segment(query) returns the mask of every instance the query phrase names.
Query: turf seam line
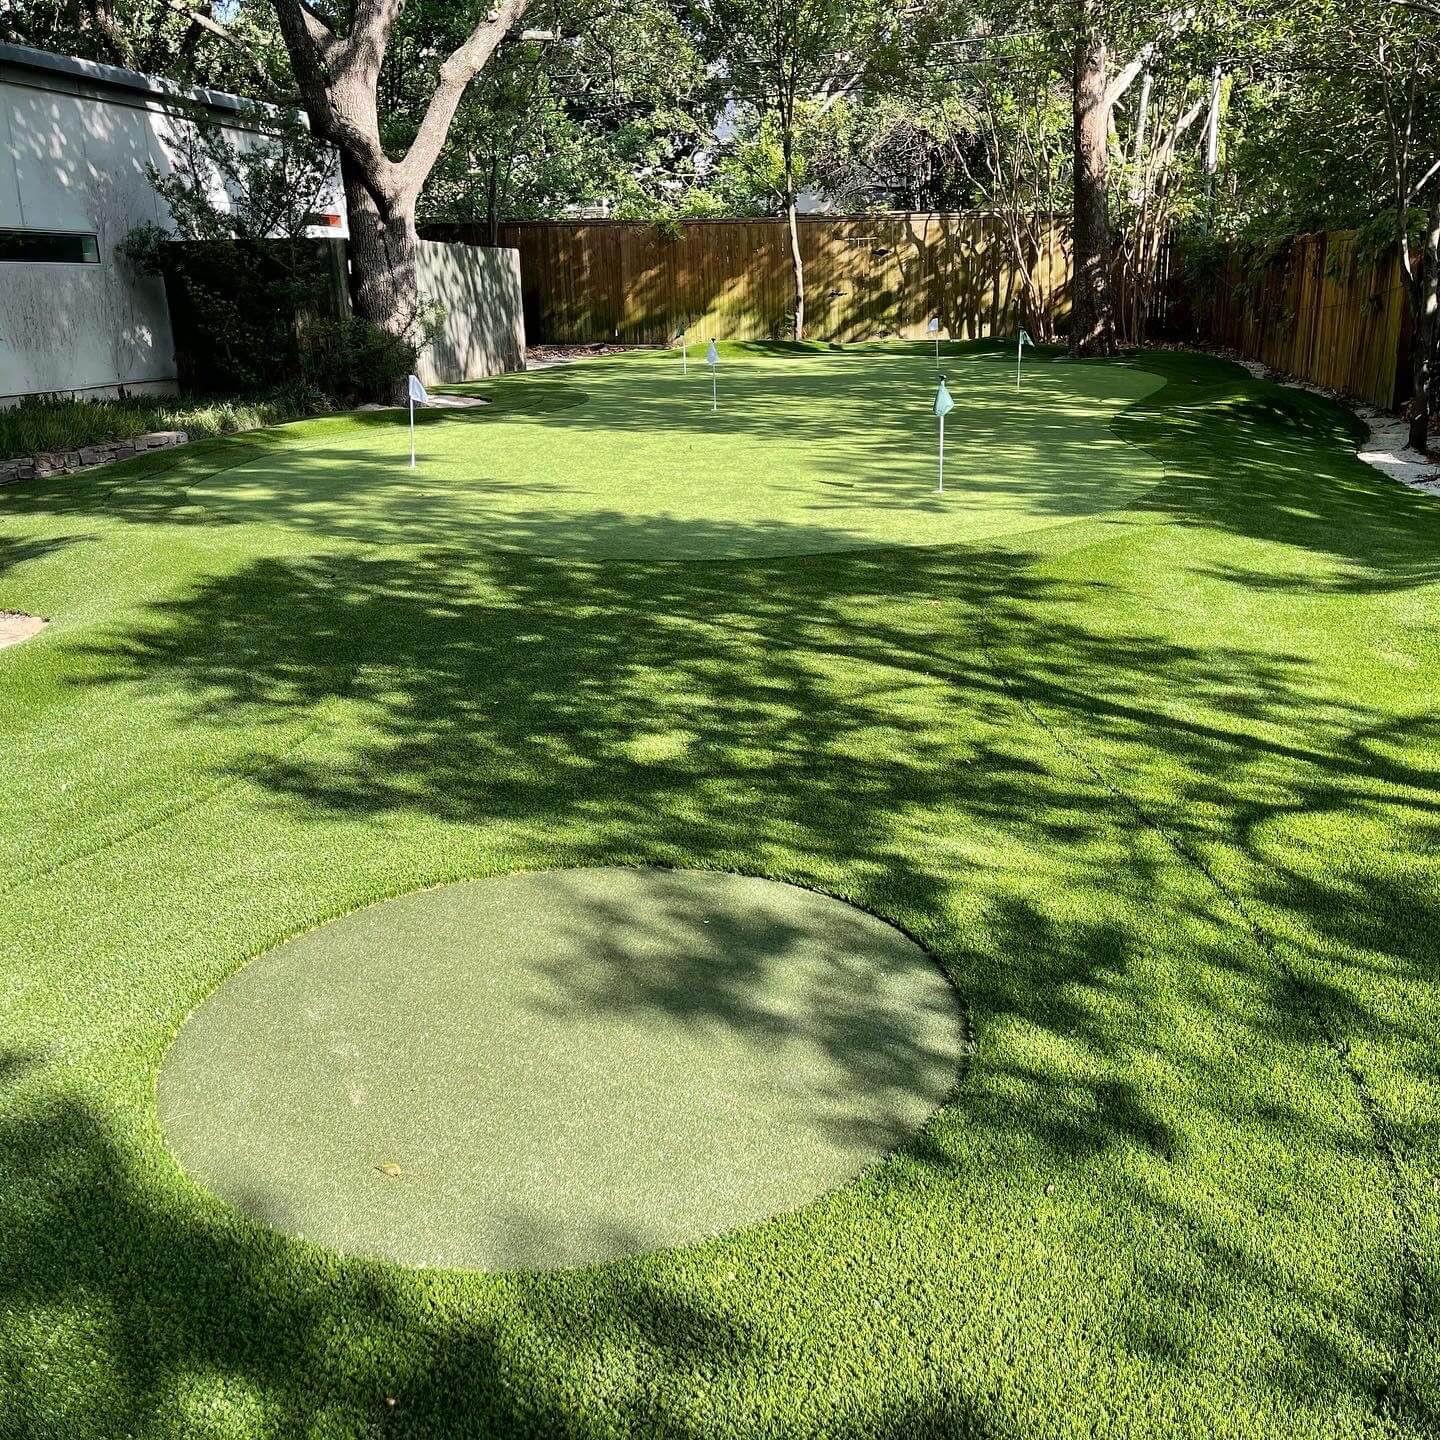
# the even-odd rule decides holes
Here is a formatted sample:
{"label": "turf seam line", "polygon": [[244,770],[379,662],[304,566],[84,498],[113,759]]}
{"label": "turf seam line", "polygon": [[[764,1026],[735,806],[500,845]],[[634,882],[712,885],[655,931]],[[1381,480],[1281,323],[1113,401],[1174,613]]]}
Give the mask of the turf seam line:
{"label": "turf seam line", "polygon": [[291,756],[310,742],[329,722],[323,719],[316,723],[278,756],[267,757],[264,763],[232,772],[208,788],[194,793],[178,804],[162,811],[133,826],[44,866],[21,872],[7,884],[0,887],[1,899],[30,884],[52,878],[66,869],[123,846],[132,840],[162,828],[174,821],[204,807],[227,792],[252,779],[277,759]]}
{"label": "turf seam line", "polygon": [[988,626],[982,621],[977,634],[985,660],[1000,685],[1038,729],[1115,800],[1166,845],[1182,863],[1196,870],[1237,915],[1259,950],[1297,993],[1319,1036],[1354,1095],[1371,1133],[1372,1142],[1390,1181],[1397,1221],[1395,1239],[1401,1340],[1376,1404],[1382,1415],[1392,1415],[1410,1355],[1418,1301],[1425,1278],[1418,1250],[1419,1219],[1411,1200],[1399,1156],[1401,1146],[1396,1130],[1353,1058],[1350,1046],[1312,994],[1299,971],[1282,955],[1278,941],[1250,911],[1240,896],[1208,865],[1205,859],[1120,785],[1109,778],[1082,747],[1049,722],[1039,708],[997,663]]}
{"label": "turf seam line", "polygon": [[[211,786],[194,793],[178,804],[154,814],[135,825],[45,865],[21,872],[0,888],[1,899],[30,884],[52,878],[68,868],[120,848],[133,840],[161,829],[181,818],[192,814],[256,777],[281,760],[293,757],[333,723],[322,706],[320,716],[291,743],[258,763],[231,770]],[[350,667],[332,699],[339,702],[348,696],[358,667]]]}
{"label": "turf seam line", "polygon": [[[338,667],[341,678],[330,701],[319,706],[319,717],[278,753],[266,756],[262,762],[231,770],[211,786],[194,793],[177,805],[164,809],[135,825],[51,863],[22,872],[0,887],[0,898],[6,897],[25,886],[38,881],[49,880],[66,869],[118,849],[135,839],[163,828],[180,818],[194,813],[259,775],[282,759],[292,758],[333,722],[326,713],[327,704],[343,702],[349,696],[362,662],[358,659],[346,667]],[[329,571],[332,582],[339,580],[339,568],[322,566]]]}

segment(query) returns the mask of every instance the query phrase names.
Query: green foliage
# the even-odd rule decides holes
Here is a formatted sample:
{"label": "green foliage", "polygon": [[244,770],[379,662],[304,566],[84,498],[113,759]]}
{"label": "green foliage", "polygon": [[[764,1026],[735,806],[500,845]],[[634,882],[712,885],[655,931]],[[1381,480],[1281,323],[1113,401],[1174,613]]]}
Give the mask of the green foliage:
{"label": "green foliage", "polygon": [[166,77],[179,83],[237,92],[255,99],[283,101],[290,88],[289,63],[267,0],[227,0],[222,4],[183,4],[162,0],[8,0],[0,6],[0,40]]}
{"label": "green foliage", "polygon": [[788,178],[780,120],[771,112],[748,109],[733,116],[731,134],[720,155],[707,185],[726,211],[739,215],[751,213],[772,213],[787,203],[791,181],[797,191],[804,187],[809,170],[808,136],[802,122],[797,128]]}
{"label": "green foliage", "polygon": [[167,397],[136,395],[115,399],[84,400],[58,396],[28,396],[12,407],[0,408],[0,459],[65,450],[126,439],[156,430],[183,430],[193,439],[255,429],[319,413],[330,407],[329,393],[300,386],[290,386],[243,397]]}
{"label": "green foliage", "polygon": [[816,148],[818,124],[846,92],[877,71],[890,28],[895,24],[894,12],[878,0],[791,0],[778,5],[769,0],[700,0],[690,8],[701,52],[725,78],[732,107],[731,177],[758,194],[773,194],[782,206],[790,204],[804,183],[810,150]]}
{"label": "green foliage", "polygon": [[343,402],[389,400],[414,370],[425,339],[423,322],[402,335],[396,335],[355,316],[346,314],[333,317],[307,318],[302,322],[297,355],[299,375],[307,387]]}
{"label": "green foliage", "polygon": [[[525,24],[555,32],[554,41],[515,43],[503,47],[469,89],[452,126],[450,145],[421,199],[422,217],[494,224],[502,217],[552,216],[573,208],[597,209],[626,218],[648,218],[685,208],[714,142],[713,127],[720,105],[682,16],[662,0],[566,0],[529,9]],[[408,144],[425,98],[428,71],[386,70],[387,142],[398,150]],[[423,7],[410,6],[400,17],[397,54],[408,56],[422,39],[428,53],[458,37],[457,13],[436,21]]]}
{"label": "green foliage", "polygon": [[139,226],[122,241],[121,253],[137,270],[165,277],[174,319],[180,375],[188,389],[247,392],[292,385],[341,403],[390,398],[414,366],[435,318],[422,311],[399,336],[346,313],[332,259],[322,244],[303,238],[332,183],[334,157],[293,112],[265,114],[266,133],[243,146],[202,112],[180,129],[172,172],[162,175],[152,166],[151,182],[168,207],[180,238],[155,226]]}
{"label": "green foliage", "polygon": [[[1396,208],[1395,186],[1403,173],[1408,192],[1440,157],[1440,12],[1381,0],[1305,0],[1270,13],[1244,34],[1226,124],[1226,165],[1217,196],[1216,224],[1231,235],[1284,234],[1362,226]],[[1407,207],[1420,197],[1407,193]]]}
{"label": "green foliage", "polygon": [[168,209],[175,231],[181,238],[192,241],[298,239],[304,235],[336,183],[337,162],[333,150],[313,135],[301,116],[292,109],[256,110],[250,118],[261,129],[243,144],[207,110],[188,106],[180,123],[172,127],[169,169],[163,172],[152,163],[148,168],[149,181]]}

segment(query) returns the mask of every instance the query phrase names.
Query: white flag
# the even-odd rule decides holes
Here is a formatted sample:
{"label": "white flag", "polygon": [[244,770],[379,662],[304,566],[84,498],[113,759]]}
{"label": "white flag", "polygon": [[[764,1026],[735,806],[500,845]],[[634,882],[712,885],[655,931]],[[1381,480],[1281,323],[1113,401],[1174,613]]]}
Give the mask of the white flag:
{"label": "white flag", "polygon": [[1026,345],[1030,345],[1033,347],[1034,342],[1028,334],[1023,328],[1019,335],[1019,342],[1021,346]]}
{"label": "white flag", "polygon": [[428,393],[419,378],[412,373],[408,378],[408,395],[410,400],[422,404],[427,403],[429,398]]}

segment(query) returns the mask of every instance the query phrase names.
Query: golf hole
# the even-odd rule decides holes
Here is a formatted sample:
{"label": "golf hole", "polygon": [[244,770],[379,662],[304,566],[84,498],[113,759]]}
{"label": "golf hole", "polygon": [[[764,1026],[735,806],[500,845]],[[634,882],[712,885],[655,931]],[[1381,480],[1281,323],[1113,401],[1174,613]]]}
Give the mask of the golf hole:
{"label": "golf hole", "polygon": [[896,929],[849,905],[785,884],[719,872],[603,868],[516,874],[422,891],[361,910],[266,952],[224,983],[183,1026],[160,1071],[157,1099],[166,1142],[195,1181],[274,1228],[343,1250],[414,1265],[494,1269],[567,1267],[688,1242],[793,1209],[837,1186],[903,1143],[944,1100],[957,1078],[964,1042],[958,999],[930,956]]}

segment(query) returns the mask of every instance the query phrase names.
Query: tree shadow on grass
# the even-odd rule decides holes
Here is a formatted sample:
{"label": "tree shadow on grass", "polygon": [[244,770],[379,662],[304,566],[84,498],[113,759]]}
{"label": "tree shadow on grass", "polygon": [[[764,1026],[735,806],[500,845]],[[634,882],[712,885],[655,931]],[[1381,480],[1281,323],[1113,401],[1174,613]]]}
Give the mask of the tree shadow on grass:
{"label": "tree shadow on grass", "polygon": [[62,552],[73,546],[85,543],[93,537],[83,534],[16,540],[0,535],[0,578],[4,578],[8,572],[21,566]]}
{"label": "tree shadow on grass", "polygon": [[[501,1313],[461,1322],[406,1273],[378,1264],[343,1262],[234,1221],[221,1206],[182,1204],[133,1168],[133,1156],[80,1101],[38,1098],[0,1110],[0,1149],[6,1180],[7,1243],[0,1252],[0,1304],[15,1324],[25,1319],[26,1348],[6,1355],[9,1384],[0,1399],[0,1429],[13,1436],[150,1434],[157,1420],[175,1433],[210,1433],[199,1417],[213,1404],[221,1422],[230,1398],[241,1415],[252,1401],[260,1423],[246,1433],[284,1433],[301,1416],[326,1434],[557,1434],[574,1423],[567,1396],[536,1367],[515,1374],[525,1330],[554,1326],[557,1354],[633,1345],[658,1365],[712,1363],[749,1345],[741,1319],[659,1287],[640,1274],[592,1275],[578,1304],[541,1278],[512,1288]],[[45,1316],[64,1313],[83,1328],[92,1356],[104,1363],[105,1411],[63,1414],[45,1359]],[[337,1366],[333,1329],[342,1325],[346,1343]],[[26,1060],[12,1056],[10,1086]]]}
{"label": "tree shadow on grass", "polygon": [[1253,592],[1366,595],[1402,591],[1440,581],[1440,504],[1379,475],[1356,457],[1356,445],[1366,435],[1363,423],[1330,399],[1254,380],[1238,368],[1199,355],[1144,356],[1135,363],[1166,377],[1165,387],[1126,411],[1113,425],[1117,434],[1164,461],[1168,477],[1137,503],[1141,513],[1158,513],[1179,524],[1292,547],[1290,556],[1267,551],[1265,571],[1239,560],[1212,565],[1208,572]]}
{"label": "tree shadow on grass", "polygon": [[[21,1084],[40,1056],[0,1054],[0,1163],[8,1180],[0,1204],[8,1241],[0,1250],[0,1341],[0,1431],[19,1440],[155,1435],[534,1436],[605,1434],[708,1436],[717,1418],[696,1402],[729,1373],[780,1374],[784,1359],[747,1316],[735,1269],[745,1262],[716,1246],[697,1276],[678,1275],[661,1260],[550,1275],[518,1274],[468,1286],[463,1276],[350,1261],[258,1229],[135,1166],[134,1154],[83,1101]],[[915,1419],[915,1434],[993,1435],[1014,1433],[981,1419],[982,1410],[956,1387],[934,1395],[929,1385],[874,1410],[835,1414],[822,1433],[839,1436],[884,1435],[892,1418]],[[76,1363],[78,1345],[87,1375],[81,1384],[56,1385],[55,1365]],[[587,1394],[598,1372],[610,1371],[609,1382]]]}
{"label": "tree shadow on grass", "polygon": [[[788,523],[759,516],[749,525],[654,515],[648,533],[635,514],[605,505],[603,476],[573,475],[550,480],[536,490],[594,488],[595,501],[573,514],[543,504],[520,510],[489,504],[483,455],[494,426],[526,420],[562,433],[712,435],[717,432],[824,453],[836,477],[865,476],[867,507],[914,508],[907,486],[928,484],[929,435],[921,403],[914,427],[878,423],[929,377],[865,370],[866,354],[809,358],[835,372],[816,390],[801,353],[778,347],[797,361],[794,376],[738,378],[738,402],[719,419],[686,400],[678,378],[629,361],[602,367],[589,404],[565,407],[574,379],[556,371],[504,378],[485,387],[495,403],[481,411],[421,416],[421,433],[473,436],[476,472],[451,491],[402,470],[403,416],[386,412],[335,417],[154,453],[87,477],[23,484],[2,498],[16,516],[104,512],[118,521],[212,526],[237,520],[282,526],[323,539],[374,544],[513,544],[540,551],[601,556],[628,545],[636,555],[663,557],[681,542],[694,557],[836,550],[876,543],[847,524],[842,506],[856,500],[816,482],[813,507]],[[1161,390],[1128,406],[1100,436],[1163,460],[1168,478],[1152,489],[1108,482],[1074,438],[1077,415],[1093,423],[1093,398],[1065,391],[1064,375],[1106,370],[1041,354],[1034,363],[1061,388],[1014,423],[981,399],[965,416],[964,443],[1016,470],[1014,490],[1036,517],[1062,519],[1127,504],[1173,523],[1294,547],[1294,568],[1263,573],[1238,561],[1221,563],[1212,572],[1250,588],[1364,594],[1408,589],[1440,579],[1440,505],[1377,476],[1354,457],[1357,422],[1329,400],[1253,380],[1239,367],[1202,355],[1168,352],[1139,355],[1120,363],[1164,380]],[[255,464],[273,481],[254,494],[227,486],[222,471]],[[989,366],[987,346],[968,347],[956,361]],[[923,348],[888,347],[880,358],[920,360]],[[963,458],[955,480],[963,492]]]}
{"label": "tree shadow on grass", "polygon": [[[985,1071],[995,1099],[967,1107],[971,1123],[1030,1136],[1062,1166],[1130,1152],[1166,1168],[1186,1162],[1189,1119],[1126,1071],[1152,1045],[1194,1086],[1204,1124],[1237,1136],[1259,1118],[1236,1091],[1272,1093],[1259,1053],[1324,1054],[1307,1017],[1316,1009],[1408,1052],[1422,1039],[1420,1017],[1376,1016],[1318,967],[1302,1004],[1292,977],[1273,971],[1238,919],[1202,881],[1177,882],[1173,862],[1091,777],[1068,771],[1044,738],[1017,724],[1008,664],[1053,724],[1122,738],[1132,731],[1179,770],[1189,802],[1222,807],[1250,789],[1249,832],[1264,830],[1259,805],[1290,814],[1373,806],[1396,818],[1434,813],[1434,774],[1418,755],[1390,754],[1382,767],[1357,744],[1387,723],[1358,700],[1309,706],[1314,664],[1297,656],[1094,631],[1067,613],[1096,583],[1025,574],[1012,551],[974,547],[948,552],[896,552],[733,566],[636,566],[427,551],[411,555],[258,562],[157,607],[108,653],[100,685],[164,675],[195,695],[197,722],[220,723],[235,709],[338,706],[341,714],[317,751],[279,757],[250,777],[278,806],[339,816],[423,815],[467,826],[503,825],[518,849],[574,865],[628,860],[754,868],[834,889],[902,922],[941,955],[985,1034],[1020,1025],[1106,1065],[1065,1079],[1048,1064],[997,1054]],[[1096,918],[1059,917],[1015,876],[1012,854],[1042,857],[1051,892],[1089,897]],[[1128,675],[1159,676],[1193,702],[1182,724],[1143,695],[1102,693]],[[1343,1132],[1313,1139],[1332,1164],[1373,1172],[1374,1156]],[[1156,945],[1176,947],[1169,999],[1147,993],[1141,976]],[[632,977],[619,975],[580,996],[590,1006],[633,1004]],[[745,995],[709,996],[718,1019],[750,1024]],[[957,932],[956,885],[978,892],[971,933]],[[1306,1079],[1346,1109],[1345,1087],[1323,1065]],[[1236,1086],[1235,1036],[1252,1049],[1256,1072]],[[1411,943],[1394,960],[1417,980],[1430,960]],[[1162,1014],[1174,1004],[1198,1034],[1165,1036]],[[1231,1050],[1216,1062],[1199,1036],[1229,1029]],[[1271,904],[1304,911],[1305,888],[1287,883]],[[1315,1118],[1291,1108],[1282,1124],[1298,1136]],[[1159,942],[1147,937],[1146,906],[1164,923]],[[1245,852],[1245,826],[1224,837]],[[662,990],[646,1004],[680,1003]]]}
{"label": "tree shadow on grass", "polygon": [[[655,862],[749,868],[843,894],[902,924],[940,957],[972,1012],[981,1054],[960,1101],[888,1166],[814,1213],[836,1228],[852,1195],[877,1226],[887,1209],[956,1243],[993,1192],[1022,1194],[1031,1173],[1089,1193],[1059,1249],[1128,1294],[1110,1315],[1117,1355],[1182,1392],[1250,1335],[1243,1380],[1283,1406],[1383,1402],[1418,1434],[1437,1419],[1424,1382],[1383,1373],[1406,1343],[1395,1290],[1391,1183],[1308,1016],[1318,1012],[1388,1056],[1394,1092],[1432,1093],[1434,1043],[1424,1006],[1377,1005],[1354,981],[1381,951],[1398,995],[1422,995],[1435,976],[1433,909],[1423,887],[1362,847],[1342,882],[1271,840],[1294,817],[1362,821],[1392,838],[1434,836],[1436,730],[1428,715],[1400,717],[1379,696],[1340,693],[1319,659],[1212,635],[1190,642],[1092,623],[1083,612],[1105,585],[1026,571],[1023,546],[855,554],[726,566],[567,562],[426,544],[409,552],[256,558],[140,612],[91,650],[88,686],[169,686],[203,729],[323,713],[325,730],[300,749],[262,753],[234,775],[280,815],[438,822],[497,835],[494,864]],[[389,1367],[419,1399],[372,1421],[417,1432],[577,1433],[600,1426],[607,1394],[623,1431],[705,1431],[675,1396],[692,1387],[776,1379],[774,1311],[710,1312],[670,1260],[548,1281],[508,1281],[490,1310],[459,1281],[441,1321],[417,1281],[310,1257],[212,1213],[196,1235],[135,1159],[152,1141],[116,1140],[93,1114],[44,1099],[22,1115],[8,1280],[29,1310],[114,1313],[103,1352],[138,1429],[196,1373],[240,1375],[291,1416],[331,1403],[349,1420]],[[1426,583],[1428,536],[1403,533],[1410,511],[1347,479],[1326,506],[1295,505],[1283,460],[1260,456],[1277,483],[1250,508],[1198,466],[1155,503],[1180,523],[1289,544],[1350,566],[1346,584]],[[1068,737],[1233,882],[1298,955],[1298,976],[1279,973],[1223,898],[1058,742]],[[970,1400],[886,1399],[856,1385],[827,1433],[881,1434],[893,1422],[979,1432],[999,1408]],[[832,1299],[810,1212],[787,1221],[811,1242],[798,1276],[766,1277],[793,1315],[801,1290]],[[721,1023],[750,1023],[744,994],[676,995],[662,987],[642,1003],[709,1005]],[[631,976],[613,976],[578,997],[594,1007],[636,1004]],[[577,1305],[595,1309],[602,1339],[572,1346]],[[54,1402],[54,1381],[29,1371],[21,1405]],[[1300,1217],[1272,1234],[1257,1217],[1281,1197]],[[564,1333],[570,1361],[535,1348],[545,1327]],[[746,1257],[767,1232],[716,1243]],[[1091,1317],[1054,1314],[1056,1331],[1076,1334]],[[939,1249],[916,1267],[929,1278],[947,1269]],[[1051,1396],[1078,1415],[1101,1398]],[[1423,1114],[1403,1135],[1424,1155]],[[1050,731],[1020,715],[1017,692]],[[664,1335],[664,1365],[645,1347]],[[1434,1307],[1410,1314],[1418,1335]]]}

